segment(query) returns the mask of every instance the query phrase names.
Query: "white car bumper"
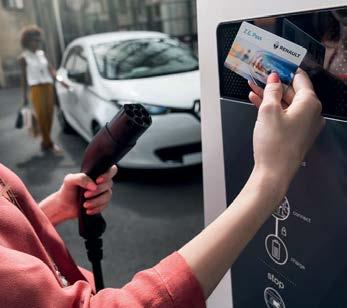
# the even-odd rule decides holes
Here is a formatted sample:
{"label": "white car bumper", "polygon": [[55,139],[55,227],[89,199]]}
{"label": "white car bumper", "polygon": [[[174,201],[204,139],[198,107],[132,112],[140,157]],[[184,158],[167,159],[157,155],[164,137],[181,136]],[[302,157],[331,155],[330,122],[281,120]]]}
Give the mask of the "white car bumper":
{"label": "white car bumper", "polygon": [[153,122],[151,126],[139,139],[136,145],[119,163],[120,167],[143,168],[166,168],[187,166],[202,163],[200,123],[193,115],[186,113],[172,113],[172,114],[152,116]]}

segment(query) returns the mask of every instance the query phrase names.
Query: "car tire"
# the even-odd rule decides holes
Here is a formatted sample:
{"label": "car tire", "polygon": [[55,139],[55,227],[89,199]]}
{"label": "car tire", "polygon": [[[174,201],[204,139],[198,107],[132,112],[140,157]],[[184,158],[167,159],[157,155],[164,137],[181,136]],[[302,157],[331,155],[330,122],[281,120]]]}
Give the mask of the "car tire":
{"label": "car tire", "polygon": [[57,117],[58,117],[58,121],[61,127],[63,132],[67,134],[74,134],[75,132],[75,131],[67,121],[63,112],[61,108],[58,108]]}
{"label": "car tire", "polygon": [[101,128],[102,128],[98,122],[94,121],[92,123],[92,131],[94,137],[97,133],[98,133]]}

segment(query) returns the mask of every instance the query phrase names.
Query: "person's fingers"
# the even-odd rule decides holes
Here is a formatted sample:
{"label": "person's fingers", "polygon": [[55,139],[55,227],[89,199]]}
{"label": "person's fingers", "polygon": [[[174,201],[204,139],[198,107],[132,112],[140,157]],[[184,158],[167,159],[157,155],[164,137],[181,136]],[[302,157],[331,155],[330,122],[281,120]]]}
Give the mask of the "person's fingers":
{"label": "person's fingers", "polygon": [[[255,105],[259,110],[260,107],[262,102],[262,98],[257,95],[257,94],[252,91],[249,94],[249,99],[251,103]],[[284,110],[288,108],[289,106],[289,104],[283,100],[282,99],[281,105]]]}
{"label": "person's fingers", "polygon": [[87,215],[94,215],[98,213],[100,213],[105,209],[108,207],[108,203],[103,205],[102,205],[94,209],[86,210]]}
{"label": "person's fingers", "polygon": [[248,83],[248,84],[254,93],[258,95],[261,98],[263,98],[263,94],[264,90],[260,87],[254,83],[255,82],[249,80]]}
{"label": "person's fingers", "polygon": [[316,117],[321,117],[322,106],[319,100],[314,91],[309,88],[301,88],[300,92],[297,92],[294,98],[292,103],[287,110],[288,115],[291,115],[295,117],[301,117],[305,122],[305,119],[310,119]]}
{"label": "person's fingers", "polygon": [[[294,90],[292,86],[290,86],[284,91],[283,96],[283,101],[285,102],[284,106],[289,106],[291,103],[295,95],[295,94]],[[248,83],[253,92],[259,96],[261,98],[263,98],[263,94],[264,90],[253,82],[252,81],[248,81]]]}
{"label": "person's fingers", "polygon": [[295,92],[292,86],[290,86],[286,89],[285,90],[283,96],[283,101],[289,106],[292,102],[294,98],[295,94]]}
{"label": "person's fingers", "polygon": [[110,189],[93,198],[87,200],[84,204],[84,208],[91,210],[101,206],[109,202],[111,198],[112,194],[112,190]]}
{"label": "person's fingers", "polygon": [[107,182],[100,184],[97,185],[97,189],[92,191],[88,190],[84,193],[84,197],[87,198],[91,198],[101,194],[106,191],[110,189],[112,189],[113,185],[113,181],[112,180],[108,180]]}
{"label": "person's fingers", "polygon": [[313,116],[317,115],[320,116],[322,108],[321,102],[319,100],[314,91],[313,86],[307,74],[302,69],[298,69],[294,77],[293,84],[293,88],[295,92],[295,96],[291,105],[288,109],[288,113],[293,113],[294,115]]}
{"label": "person's fingers", "polygon": [[296,93],[303,89],[308,90],[308,89],[313,91],[313,86],[311,81],[308,76],[306,72],[299,68],[295,74],[294,77],[292,85],[293,85],[294,92]]}
{"label": "person's fingers", "polygon": [[282,100],[283,92],[283,88],[279,77],[277,73],[271,73],[268,78],[266,87],[265,87],[263,95],[263,100],[261,106],[261,108],[265,108],[265,106],[280,106]]}
{"label": "person's fingers", "polygon": [[117,166],[115,165],[113,165],[107,172],[101,175],[96,179],[96,183],[99,184],[100,184],[107,181],[112,180],[113,177],[117,174],[118,170]]}
{"label": "person's fingers", "polygon": [[260,107],[262,102],[262,98],[257,95],[257,94],[252,91],[249,94],[249,99],[259,110],[259,106]]}
{"label": "person's fingers", "polygon": [[93,191],[97,189],[97,186],[92,179],[85,174],[83,173],[77,173],[75,174],[68,174],[64,179],[64,184],[71,186],[73,186],[73,185],[81,187],[87,190]]}

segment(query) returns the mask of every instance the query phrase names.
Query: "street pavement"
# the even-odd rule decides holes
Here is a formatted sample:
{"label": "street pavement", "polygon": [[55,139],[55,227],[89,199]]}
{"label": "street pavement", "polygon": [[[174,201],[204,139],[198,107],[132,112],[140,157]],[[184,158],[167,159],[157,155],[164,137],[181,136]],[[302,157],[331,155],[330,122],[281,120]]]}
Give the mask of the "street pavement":
{"label": "street pavement", "polygon": [[[196,167],[177,170],[165,171],[120,170],[120,175],[116,177],[111,205],[104,211],[104,216],[107,222],[107,229],[103,237],[104,243],[104,252],[103,269],[106,287],[120,287],[130,280],[137,271],[153,266],[164,257],[178,249],[201,230],[203,225],[202,177],[201,166]],[[0,162],[14,171],[24,181],[34,198],[38,201],[42,199],[59,188],[66,174],[79,171],[84,150],[88,144],[77,135],[66,135],[61,132],[59,125],[55,120],[53,131],[53,139],[65,150],[64,158],[58,158],[51,155],[45,155],[40,152],[40,141],[31,137],[24,131],[14,129],[14,124],[20,100],[20,89],[2,89],[0,93]],[[80,266],[91,269],[86,256],[83,240],[78,235],[77,221],[69,221],[57,227],[58,231],[66,243],[73,257]]]}

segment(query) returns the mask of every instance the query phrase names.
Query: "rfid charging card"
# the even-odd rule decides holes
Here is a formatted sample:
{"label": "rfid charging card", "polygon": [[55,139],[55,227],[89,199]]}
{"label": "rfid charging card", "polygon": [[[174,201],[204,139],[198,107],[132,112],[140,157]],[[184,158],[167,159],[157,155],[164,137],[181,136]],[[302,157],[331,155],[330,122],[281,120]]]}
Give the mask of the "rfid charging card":
{"label": "rfid charging card", "polygon": [[296,44],[247,22],[242,23],[225,62],[226,67],[250,81],[263,88],[265,87],[267,78],[272,72],[276,72],[279,76],[285,88],[290,85],[297,69],[306,55],[307,50],[299,45]]}

